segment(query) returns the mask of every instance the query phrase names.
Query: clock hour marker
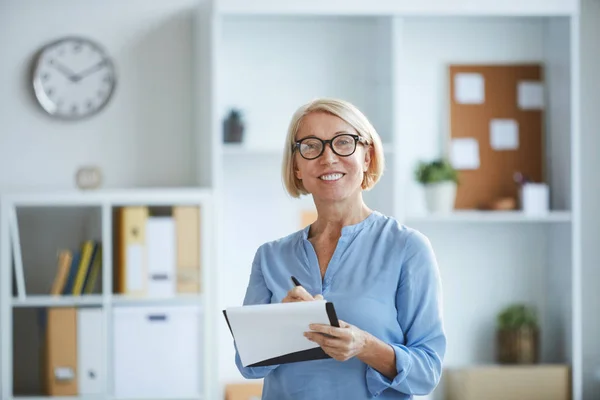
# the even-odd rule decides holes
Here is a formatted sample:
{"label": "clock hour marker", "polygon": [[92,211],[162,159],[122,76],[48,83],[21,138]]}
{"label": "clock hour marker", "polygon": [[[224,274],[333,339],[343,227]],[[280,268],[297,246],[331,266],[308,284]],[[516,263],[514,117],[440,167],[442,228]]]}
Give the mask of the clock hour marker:
{"label": "clock hour marker", "polygon": [[50,76],[50,74],[49,73],[45,73],[42,75],[42,79],[45,81],[49,80]]}
{"label": "clock hour marker", "polygon": [[71,110],[72,113],[77,113],[78,109],[77,105],[72,105]]}
{"label": "clock hour marker", "polygon": [[48,96],[52,96],[54,92],[53,88],[48,88],[47,91]]}
{"label": "clock hour marker", "polygon": [[76,43],[73,48],[73,51],[77,53],[81,51],[82,49],[82,45],[80,43]]}
{"label": "clock hour marker", "polygon": [[87,104],[87,108],[90,109],[93,107],[93,103],[92,100],[88,100]]}

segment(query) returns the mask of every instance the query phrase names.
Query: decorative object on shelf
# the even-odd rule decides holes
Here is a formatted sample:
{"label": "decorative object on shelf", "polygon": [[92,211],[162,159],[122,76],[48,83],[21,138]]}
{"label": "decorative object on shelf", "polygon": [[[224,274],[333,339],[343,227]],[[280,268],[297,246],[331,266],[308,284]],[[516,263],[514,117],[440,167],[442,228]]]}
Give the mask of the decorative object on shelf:
{"label": "decorative object on shelf", "polygon": [[416,168],[415,175],[417,181],[424,186],[426,205],[429,212],[434,213],[446,213],[451,212],[454,208],[458,179],[457,172],[446,159],[439,159],[429,162],[425,162],[421,161]]}
{"label": "decorative object on shelf", "polygon": [[242,114],[240,110],[236,109],[232,109],[229,113],[223,124],[224,143],[241,143],[243,140],[243,135],[245,126],[242,118]]}
{"label": "decorative object on shelf", "polygon": [[504,197],[499,197],[489,201],[488,203],[483,203],[479,208],[480,210],[491,211],[509,211],[517,209],[517,201],[514,197],[510,196],[502,196]]}
{"label": "decorative object on shelf", "polygon": [[530,179],[519,172],[514,174],[514,180],[518,187],[519,204],[522,211],[528,215],[546,215],[550,212],[549,186],[544,183],[533,183]]}
{"label": "decorative object on shelf", "polygon": [[539,351],[538,347],[539,335],[538,318],[533,308],[524,304],[514,304],[507,307],[500,312],[497,317],[496,357],[498,362],[504,364],[534,364],[538,362]]}
{"label": "decorative object on shelf", "polygon": [[100,168],[95,166],[86,166],[78,169],[76,173],[76,183],[78,188],[86,190],[99,188],[102,182],[102,174]]}
{"label": "decorative object on shelf", "polygon": [[68,36],[44,45],[36,55],[33,62],[32,81],[35,98],[41,107],[50,115],[57,118],[67,120],[77,120],[89,117],[97,113],[104,108],[112,96],[116,85],[116,73],[113,61],[99,44],[89,39],[81,37]]}

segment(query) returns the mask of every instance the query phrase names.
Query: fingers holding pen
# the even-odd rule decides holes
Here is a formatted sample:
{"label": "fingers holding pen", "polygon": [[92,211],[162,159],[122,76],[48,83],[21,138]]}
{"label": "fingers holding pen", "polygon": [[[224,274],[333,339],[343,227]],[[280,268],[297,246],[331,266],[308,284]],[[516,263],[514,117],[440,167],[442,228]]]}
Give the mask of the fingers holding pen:
{"label": "fingers holding pen", "polygon": [[303,287],[301,286],[296,286],[287,292],[287,296],[281,302],[289,302],[308,301],[312,301],[316,299]]}

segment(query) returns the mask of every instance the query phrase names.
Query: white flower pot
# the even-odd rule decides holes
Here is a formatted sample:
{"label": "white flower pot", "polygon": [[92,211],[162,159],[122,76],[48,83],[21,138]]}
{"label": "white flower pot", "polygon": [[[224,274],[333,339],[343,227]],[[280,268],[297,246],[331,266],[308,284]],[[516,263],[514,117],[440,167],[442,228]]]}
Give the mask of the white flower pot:
{"label": "white flower pot", "polygon": [[456,197],[456,183],[451,181],[445,181],[447,182],[442,182],[424,185],[425,197],[427,209],[430,213],[449,213],[453,211]]}

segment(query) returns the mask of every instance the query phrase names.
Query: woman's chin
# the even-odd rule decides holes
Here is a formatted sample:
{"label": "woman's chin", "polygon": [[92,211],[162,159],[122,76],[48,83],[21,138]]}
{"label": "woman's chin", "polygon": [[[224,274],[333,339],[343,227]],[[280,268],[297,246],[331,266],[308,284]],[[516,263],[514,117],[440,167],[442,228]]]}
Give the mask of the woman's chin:
{"label": "woman's chin", "polygon": [[312,193],[314,199],[323,202],[333,202],[331,203],[344,201],[352,196],[352,192],[345,190],[340,190],[341,188],[337,190],[317,190]]}

